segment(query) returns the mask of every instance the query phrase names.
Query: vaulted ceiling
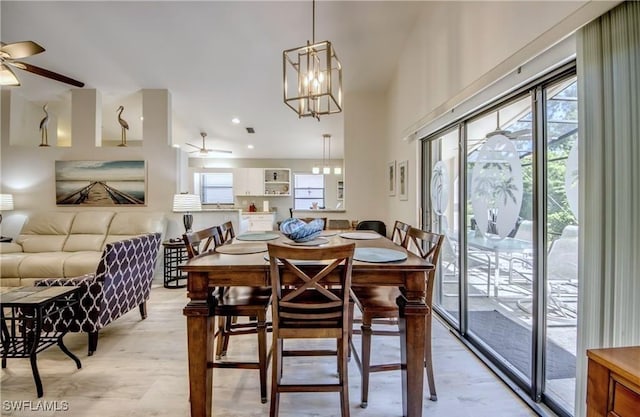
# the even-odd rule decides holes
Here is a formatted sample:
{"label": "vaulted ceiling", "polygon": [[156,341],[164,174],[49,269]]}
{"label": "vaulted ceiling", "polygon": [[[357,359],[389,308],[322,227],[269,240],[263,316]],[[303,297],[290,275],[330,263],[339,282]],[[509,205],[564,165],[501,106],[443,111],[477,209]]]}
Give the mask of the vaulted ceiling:
{"label": "vaulted ceiling", "polygon": [[[332,134],[332,158],[343,157],[343,114],[323,117],[320,122],[310,118],[302,119],[284,105],[282,97],[282,51],[305,44],[311,37],[312,1],[230,1],[170,2],[166,1],[118,2],[21,2],[1,1],[1,38],[4,43],[33,39],[47,50],[24,61],[86,82],[85,88],[99,89],[104,106],[112,109],[104,113],[115,119],[115,108],[142,88],[166,88],[171,92],[173,112],[173,142],[199,144],[201,130],[208,133],[208,147],[233,150],[233,158],[317,158],[322,151],[322,133]],[[348,111],[350,93],[361,91],[383,91],[387,88],[406,38],[427,2],[375,1],[319,1],[316,6],[316,40],[331,40],[344,67],[345,107]],[[23,85],[14,91],[32,102],[42,103],[69,95],[70,86],[21,71],[15,70]],[[124,116],[137,117],[135,109],[126,109]],[[235,116],[242,121],[237,126],[230,121]],[[256,134],[248,134],[245,127],[254,127]]]}

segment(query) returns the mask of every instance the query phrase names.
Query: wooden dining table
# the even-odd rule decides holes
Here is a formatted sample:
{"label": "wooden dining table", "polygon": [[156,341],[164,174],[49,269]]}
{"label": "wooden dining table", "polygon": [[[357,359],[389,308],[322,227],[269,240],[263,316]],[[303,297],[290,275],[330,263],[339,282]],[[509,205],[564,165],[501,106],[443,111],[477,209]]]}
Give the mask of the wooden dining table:
{"label": "wooden dining table", "polygon": [[[279,237],[264,242],[265,251],[247,254],[224,254],[213,251],[202,254],[187,261],[179,268],[188,274],[187,285],[189,301],[183,311],[187,319],[188,364],[191,417],[212,417],[213,376],[214,328],[215,318],[212,314],[213,309],[210,303],[215,301],[209,295],[214,287],[247,286],[270,286],[269,265],[266,249],[266,243],[287,245],[292,243],[279,232],[272,232]],[[421,417],[423,405],[425,326],[430,304],[426,299],[426,278],[435,275],[427,273],[435,266],[382,236],[375,239],[351,239],[343,237],[339,230],[334,235],[324,236],[327,245],[338,245],[356,242],[356,248],[385,248],[408,253],[405,260],[390,262],[369,262],[354,260],[352,271],[352,286],[399,286],[402,294],[397,301],[400,311],[403,417]],[[231,244],[248,244],[239,240],[243,236],[237,236]],[[298,266],[303,268],[315,266],[306,262]],[[361,231],[357,233],[376,233]],[[333,233],[326,230],[325,234]]]}

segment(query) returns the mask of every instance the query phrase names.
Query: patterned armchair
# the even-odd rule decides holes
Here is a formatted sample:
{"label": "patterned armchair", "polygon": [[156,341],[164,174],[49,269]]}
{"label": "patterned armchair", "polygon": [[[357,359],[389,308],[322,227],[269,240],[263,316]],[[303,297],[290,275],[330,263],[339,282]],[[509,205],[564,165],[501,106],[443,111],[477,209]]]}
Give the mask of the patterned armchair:
{"label": "patterned armchair", "polygon": [[55,327],[55,331],[80,332],[88,332],[88,355],[91,356],[97,348],[99,330],[137,306],[139,307],[142,320],[146,318],[146,302],[149,296],[161,239],[159,233],[154,233],[106,244],[96,273],[73,278],[44,279],[36,282],[35,286],[81,286],[80,301],[75,317],[54,317],[44,324],[43,329],[48,332]]}

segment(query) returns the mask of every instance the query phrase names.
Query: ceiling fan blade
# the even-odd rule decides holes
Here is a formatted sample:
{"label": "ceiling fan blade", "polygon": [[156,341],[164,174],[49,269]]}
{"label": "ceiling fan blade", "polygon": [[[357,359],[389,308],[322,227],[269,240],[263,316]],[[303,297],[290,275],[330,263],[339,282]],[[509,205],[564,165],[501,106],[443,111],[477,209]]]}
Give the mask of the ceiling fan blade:
{"label": "ceiling fan blade", "polygon": [[15,61],[4,61],[9,64],[10,64],[29,72],[48,78],[78,87],[82,87],[85,85],[84,83],[46,69],[23,62]]}
{"label": "ceiling fan blade", "polygon": [[7,44],[3,44],[0,48],[0,53],[8,58],[13,59],[19,59],[31,56],[45,51],[45,49],[38,44],[32,41],[23,41]]}
{"label": "ceiling fan blade", "polygon": [[207,151],[211,152],[222,153],[230,154],[233,152],[228,150],[211,149],[207,149]]}
{"label": "ceiling fan blade", "polygon": [[189,143],[185,143],[185,144],[190,146],[199,150],[203,148],[200,147]]}

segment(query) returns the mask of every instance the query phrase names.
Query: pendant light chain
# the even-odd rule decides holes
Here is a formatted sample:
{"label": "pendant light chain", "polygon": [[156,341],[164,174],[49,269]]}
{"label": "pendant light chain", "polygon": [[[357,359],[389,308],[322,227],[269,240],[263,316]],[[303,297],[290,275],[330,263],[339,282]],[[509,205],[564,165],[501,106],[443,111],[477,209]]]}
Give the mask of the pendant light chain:
{"label": "pendant light chain", "polygon": [[312,3],[312,44],[315,44],[315,0],[313,0]]}

